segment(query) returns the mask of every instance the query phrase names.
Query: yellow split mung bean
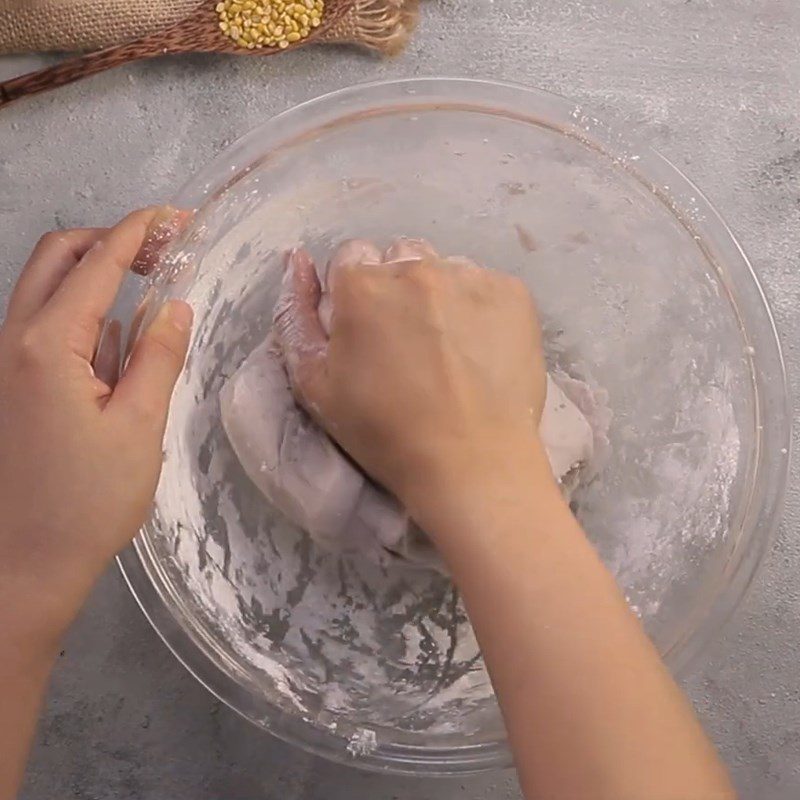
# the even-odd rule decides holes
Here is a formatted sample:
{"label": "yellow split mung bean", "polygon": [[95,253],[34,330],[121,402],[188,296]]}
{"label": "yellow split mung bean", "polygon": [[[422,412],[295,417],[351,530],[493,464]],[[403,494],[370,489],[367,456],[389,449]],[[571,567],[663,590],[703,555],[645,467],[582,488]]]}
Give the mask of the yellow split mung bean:
{"label": "yellow split mung bean", "polygon": [[275,47],[283,49],[308,37],[313,29],[320,26],[324,12],[324,0],[220,0],[215,9],[219,17],[219,28],[223,34],[234,41],[238,46],[249,49],[260,49],[266,47]]}

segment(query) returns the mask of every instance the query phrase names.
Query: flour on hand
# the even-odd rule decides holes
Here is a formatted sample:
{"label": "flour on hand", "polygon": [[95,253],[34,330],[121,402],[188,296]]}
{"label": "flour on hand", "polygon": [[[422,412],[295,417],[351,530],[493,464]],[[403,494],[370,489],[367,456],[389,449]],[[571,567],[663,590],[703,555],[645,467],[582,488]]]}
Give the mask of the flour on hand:
{"label": "flour on hand", "polygon": [[[358,550],[383,565],[392,562],[446,570],[427,537],[417,528],[397,500],[370,480],[339,448],[295,400],[281,349],[274,331],[248,357],[220,391],[222,424],[245,472],[272,505],[324,547],[337,550]],[[567,495],[575,488],[581,470],[593,457],[594,437],[589,410],[575,403],[590,396],[579,381],[558,374],[547,376],[546,400],[539,431],[553,471]],[[317,311],[324,333],[329,333],[333,311],[329,289],[331,273],[341,266],[354,263],[382,265],[384,257],[371,242],[351,240],[342,244],[319,275],[322,291]],[[386,261],[417,259],[436,253],[428,243],[400,238],[385,253]],[[287,297],[280,297],[275,313],[285,315]],[[283,292],[292,291],[285,282]]]}

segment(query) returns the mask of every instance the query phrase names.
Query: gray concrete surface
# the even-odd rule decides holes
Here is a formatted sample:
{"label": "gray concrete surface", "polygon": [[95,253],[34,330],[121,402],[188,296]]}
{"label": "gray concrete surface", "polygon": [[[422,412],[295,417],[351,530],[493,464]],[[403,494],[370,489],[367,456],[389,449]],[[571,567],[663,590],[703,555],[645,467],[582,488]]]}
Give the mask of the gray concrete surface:
{"label": "gray concrete surface", "polygon": [[[380,62],[346,50],[319,49],[268,61],[192,57],[131,66],[11,107],[0,115],[0,312],[20,265],[41,231],[56,226],[110,223],[130,208],[170,196],[175,187],[229,142],[278,110],[326,91],[368,79],[436,73],[511,79],[559,92],[643,128],[657,147],[695,179],[725,216],[754,261],[776,314],[796,396],[800,357],[800,5],[794,0],[628,0],[624,3],[579,0],[427,0],[422,28],[409,51],[397,60]],[[370,776],[320,762],[257,732],[211,698],[174,661],[145,622],[114,571],[103,580],[65,644],[31,762],[24,800],[59,798],[146,800],[256,800],[432,800],[436,798],[518,798],[514,775],[500,774],[448,782],[403,780]],[[786,512],[775,546],[748,599],[684,684],[730,767],[745,800],[800,798],[800,468],[794,467]],[[8,76],[32,64],[28,59],[0,59],[0,74]]]}

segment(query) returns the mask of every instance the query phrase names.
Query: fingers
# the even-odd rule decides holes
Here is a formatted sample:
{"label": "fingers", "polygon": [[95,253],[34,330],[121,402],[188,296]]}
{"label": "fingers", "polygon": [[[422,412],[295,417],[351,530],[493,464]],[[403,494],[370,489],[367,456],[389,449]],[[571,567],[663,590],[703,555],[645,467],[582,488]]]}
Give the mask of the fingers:
{"label": "fingers", "polygon": [[313,262],[306,251],[298,250],[289,254],[281,292],[275,308],[273,323],[278,342],[285,357],[292,387],[309,411],[321,402],[323,389],[324,363],[327,345],[327,337],[320,321],[318,312],[321,290]]}
{"label": "fingers", "polygon": [[384,261],[388,262],[392,262],[412,260],[435,259],[439,257],[437,252],[429,242],[423,239],[414,239],[402,237],[395,240],[387,250],[384,256]]}
{"label": "fingers", "polygon": [[123,355],[122,362],[126,362],[130,355],[133,347],[138,340],[140,331],[144,321],[157,299],[157,292],[155,286],[150,286],[141,301],[136,308],[131,321],[127,338],[126,351]]}
{"label": "fingers", "polygon": [[379,265],[382,260],[381,252],[373,243],[362,239],[350,239],[340,244],[328,262],[325,276],[330,279],[331,272],[343,266],[352,266],[360,264]]}
{"label": "fingers", "polygon": [[319,316],[326,334],[330,334],[333,314],[333,306],[330,291],[336,271],[345,266],[353,266],[361,264],[372,266],[381,265],[382,257],[380,250],[372,243],[367,240],[359,239],[351,239],[341,243],[328,261],[322,279],[322,283],[325,290],[319,304]]}
{"label": "fingers", "polygon": [[117,320],[111,320],[105,327],[93,361],[94,375],[111,390],[115,389],[119,376],[121,352],[121,323]]}
{"label": "fingers", "polygon": [[75,266],[91,247],[107,233],[107,228],[90,228],[49,232],[39,240],[22,272],[9,301],[7,320],[22,321],[29,319],[44,306],[54,293],[70,270]]}
{"label": "fingers", "polygon": [[165,426],[172,392],[183,367],[189,345],[193,315],[191,307],[183,301],[173,300],[165,304],[149,327],[142,335],[134,347],[127,365],[106,408],[107,412],[114,414],[133,415],[138,419],[150,423],[162,434]]}
{"label": "fingers", "polygon": [[444,267],[451,267],[462,270],[473,271],[482,269],[475,261],[465,256],[450,256],[441,262]]}
{"label": "fingers", "polygon": [[[65,278],[53,296],[49,306],[53,314],[63,319],[79,318],[87,327],[102,320],[113,303],[120,286],[134,259],[142,246],[149,228],[160,212],[157,207],[133,212],[110,230],[92,246],[75,267]],[[96,342],[91,342],[92,353]]]}

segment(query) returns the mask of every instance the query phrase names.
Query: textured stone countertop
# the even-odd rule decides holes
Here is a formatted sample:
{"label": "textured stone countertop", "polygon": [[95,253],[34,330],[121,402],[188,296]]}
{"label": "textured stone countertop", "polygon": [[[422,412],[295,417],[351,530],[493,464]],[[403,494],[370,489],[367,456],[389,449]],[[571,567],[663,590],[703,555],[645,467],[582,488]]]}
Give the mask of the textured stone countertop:
{"label": "textured stone countertop", "polygon": [[[554,91],[636,125],[704,190],[731,226],[750,255],[775,312],[795,393],[800,361],[800,5],[794,0],[628,0],[624,4],[586,0],[427,0],[422,28],[407,53],[394,61],[378,61],[348,50],[312,49],[275,60],[190,57],[133,65],[9,107],[0,119],[0,312],[21,264],[40,233],[52,227],[111,223],[132,207],[161,200],[228,143],[276,112],[330,90],[370,79],[438,74],[515,80]],[[205,692],[168,653],[144,619],[114,570],[101,582],[64,646],[31,764],[23,800],[62,798],[110,800],[256,800],[423,800],[519,798],[513,774],[501,773],[452,781],[419,781],[367,775],[317,760],[257,732]],[[747,800],[800,798],[800,471],[793,469],[785,514],[774,548],[739,612],[684,683]],[[28,57],[0,59],[0,75],[8,77],[41,62]]]}

